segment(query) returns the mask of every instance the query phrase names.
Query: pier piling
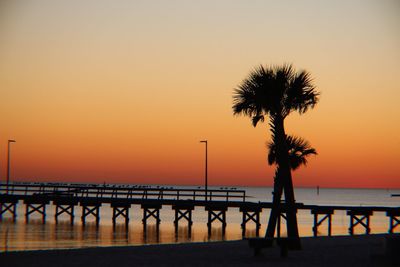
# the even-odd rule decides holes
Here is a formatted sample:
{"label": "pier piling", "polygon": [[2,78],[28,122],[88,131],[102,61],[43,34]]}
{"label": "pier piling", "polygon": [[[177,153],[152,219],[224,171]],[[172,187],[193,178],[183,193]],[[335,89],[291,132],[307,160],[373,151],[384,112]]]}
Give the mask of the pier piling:
{"label": "pier piling", "polygon": [[395,228],[399,226],[400,224],[400,208],[394,208],[392,209],[387,211],[386,214],[389,218],[389,228],[388,232],[391,234],[394,233]]}
{"label": "pier piling", "polygon": [[28,198],[27,197],[24,201],[25,206],[26,204],[26,212],[25,214],[26,222],[29,222],[29,216],[33,213],[38,213],[42,215],[42,219],[43,225],[46,221],[46,207],[50,202],[46,196],[32,196]]}
{"label": "pier piling", "polygon": [[58,198],[53,201],[53,205],[55,205],[56,206],[55,211],[55,219],[56,225],[58,222],[58,217],[64,213],[65,213],[70,216],[70,224],[73,225],[74,223],[74,208],[77,204],[78,206],[78,200],[76,200],[72,198]]}
{"label": "pier piling", "polygon": [[226,212],[228,209],[228,205],[220,203],[218,203],[212,204],[210,203],[205,206],[205,210],[208,211],[208,220],[207,224],[208,230],[208,235],[210,238],[211,234],[212,223],[216,220],[220,221],[222,225],[222,236],[225,236],[226,226],[227,225],[226,220]]}
{"label": "pier piling", "polygon": [[156,221],[156,226],[157,236],[159,232],[159,226],[161,221],[160,216],[160,210],[162,206],[161,204],[154,203],[145,203],[147,204],[142,204],[141,207],[143,210],[143,219],[142,219],[144,234],[147,230],[147,220],[151,218],[154,218]]}
{"label": "pier piling", "polygon": [[9,196],[3,195],[1,196],[0,197],[0,221],[2,220],[3,214],[8,213],[6,212],[11,213],[14,223],[16,220],[17,214],[16,210],[17,206],[19,200],[13,196]]}
{"label": "pier piling", "polygon": [[[312,209],[311,210],[311,214],[315,215],[314,216],[314,222],[313,229],[312,227],[314,237],[318,236],[318,226],[319,226],[326,220],[327,220],[328,226],[328,236],[331,236],[332,230],[332,214],[334,214],[334,209],[330,208],[321,207],[317,207]],[[318,221],[318,216],[320,215],[324,216],[319,220]]]}
{"label": "pier piling", "polygon": [[260,213],[262,210],[261,206],[256,205],[258,206],[241,206],[239,210],[242,212],[242,222],[241,226],[242,230],[242,234],[243,238],[245,236],[246,228],[246,224],[250,221],[254,222],[256,226],[256,234],[257,238],[259,235],[259,231],[261,227],[260,220]]}
{"label": "pier piling", "polygon": [[175,230],[175,234],[176,236],[178,232],[179,220],[183,219],[187,221],[188,223],[188,236],[191,237],[191,230],[193,222],[192,219],[192,212],[194,209],[194,204],[190,203],[187,203],[183,202],[185,203],[181,203],[173,205],[172,204],[172,208],[175,212],[175,218],[174,222]]}
{"label": "pier piling", "polygon": [[131,204],[122,202],[113,202],[112,201],[111,206],[113,208],[113,212],[112,219],[113,225],[115,228],[117,218],[120,216],[125,220],[125,225],[127,229],[129,225],[129,210],[131,206]]}
{"label": "pier piling", "polygon": [[85,226],[86,222],[86,217],[92,215],[95,217],[96,226],[99,226],[100,216],[100,208],[102,204],[101,202],[94,200],[96,201],[90,200],[81,200],[80,205],[82,208],[82,214],[81,218],[83,226]]}
{"label": "pier piling", "polygon": [[373,211],[368,209],[355,209],[353,210],[348,210],[346,214],[350,216],[350,221],[349,234],[352,235],[354,234],[354,228],[358,225],[362,225],[365,229],[365,234],[369,234],[370,232],[370,217],[373,213]]}

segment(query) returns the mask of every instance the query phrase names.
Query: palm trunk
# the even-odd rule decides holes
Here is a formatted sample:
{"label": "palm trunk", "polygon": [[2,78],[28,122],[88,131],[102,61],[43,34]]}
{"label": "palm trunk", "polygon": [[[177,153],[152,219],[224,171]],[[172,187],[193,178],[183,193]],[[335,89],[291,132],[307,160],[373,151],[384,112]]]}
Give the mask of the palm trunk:
{"label": "palm trunk", "polygon": [[273,238],[275,235],[275,231],[277,223],[278,216],[280,216],[280,210],[281,198],[283,190],[283,186],[281,182],[280,173],[279,165],[275,173],[274,184],[273,197],[273,201],[269,219],[266,233],[265,237]]}
{"label": "palm trunk", "polygon": [[[280,116],[274,116],[271,120],[273,137],[277,150],[277,159],[278,167],[276,179],[274,183],[274,189],[273,206],[271,210],[271,215],[266,234],[267,237],[274,237],[277,218],[280,216],[280,202],[283,189],[285,194],[287,225],[287,233],[289,238],[299,240],[295,202],[293,186],[289,161],[288,150],[286,142],[286,136],[284,126],[284,119]],[[298,241],[298,248],[300,248],[300,241]]]}

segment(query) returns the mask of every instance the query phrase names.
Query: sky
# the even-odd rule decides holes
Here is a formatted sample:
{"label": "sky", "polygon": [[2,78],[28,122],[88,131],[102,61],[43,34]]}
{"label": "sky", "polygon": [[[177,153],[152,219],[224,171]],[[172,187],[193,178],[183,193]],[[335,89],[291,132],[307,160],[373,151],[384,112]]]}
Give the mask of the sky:
{"label": "sky", "polygon": [[208,139],[208,177],[210,185],[272,186],[275,166],[268,166],[266,142],[270,139],[269,126],[265,123],[253,128],[249,118],[232,116],[232,91],[256,66],[291,64],[297,69],[309,71],[321,96],[317,106],[303,115],[291,114],[285,121],[286,132],[306,138],[319,153],[309,159],[308,165],[293,173],[294,185],[298,187],[333,187],[400,188],[400,2],[391,0],[291,1],[204,0],[200,1],[48,0],[29,1],[15,0],[0,0],[0,179],[6,180],[7,152],[7,139],[16,139],[11,145],[11,181],[29,181],[200,185],[204,183],[204,144],[200,140]]}

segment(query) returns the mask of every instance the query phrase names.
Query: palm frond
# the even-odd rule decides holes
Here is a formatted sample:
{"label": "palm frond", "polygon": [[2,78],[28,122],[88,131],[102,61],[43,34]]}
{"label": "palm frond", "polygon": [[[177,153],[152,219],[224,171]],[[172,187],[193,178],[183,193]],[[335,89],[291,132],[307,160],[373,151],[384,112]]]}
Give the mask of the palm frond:
{"label": "palm frond", "polygon": [[256,115],[258,116],[253,116],[252,121],[253,126],[256,127],[259,121],[264,122],[264,116],[262,115]]}
{"label": "palm frond", "polygon": [[285,64],[281,66],[275,66],[265,67],[261,65],[252,70],[248,76],[238,87],[234,89],[233,96],[233,104],[232,108],[235,115],[244,115],[251,118],[253,126],[256,126],[259,121],[263,122],[265,117],[271,116],[279,114],[280,116],[285,117],[295,110],[301,114],[305,112],[310,108],[313,108],[318,101],[319,94],[315,89],[311,75],[305,71],[296,72],[291,64]]}
{"label": "palm frond", "polygon": [[[307,157],[311,155],[317,155],[316,149],[312,148],[309,142],[299,137],[291,136],[287,136],[286,141],[288,149],[289,160],[291,169],[294,170],[298,169],[302,165],[307,165]],[[275,144],[272,140],[266,144],[269,150],[268,155],[268,165],[272,165],[277,163],[277,149]]]}
{"label": "palm frond", "polygon": [[318,102],[320,93],[316,92],[310,73],[305,71],[301,71],[295,75],[290,81],[287,91],[285,102],[285,106],[286,110],[290,113],[290,111],[295,110],[302,114],[306,112],[309,108],[313,108]]}

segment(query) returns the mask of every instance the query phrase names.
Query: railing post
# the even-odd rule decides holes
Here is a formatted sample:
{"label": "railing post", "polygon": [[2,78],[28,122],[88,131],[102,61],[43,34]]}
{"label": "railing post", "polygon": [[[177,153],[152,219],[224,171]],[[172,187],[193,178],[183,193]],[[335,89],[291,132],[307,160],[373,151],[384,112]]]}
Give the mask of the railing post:
{"label": "railing post", "polygon": [[314,213],[314,225],[312,229],[313,231],[313,236],[316,237],[317,235],[318,218],[318,213]]}
{"label": "railing post", "polygon": [[161,199],[162,201],[163,197],[163,190],[161,189],[160,188],[159,193],[158,199]]}

